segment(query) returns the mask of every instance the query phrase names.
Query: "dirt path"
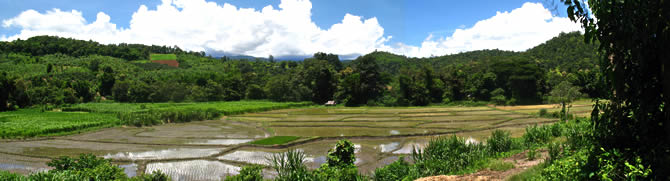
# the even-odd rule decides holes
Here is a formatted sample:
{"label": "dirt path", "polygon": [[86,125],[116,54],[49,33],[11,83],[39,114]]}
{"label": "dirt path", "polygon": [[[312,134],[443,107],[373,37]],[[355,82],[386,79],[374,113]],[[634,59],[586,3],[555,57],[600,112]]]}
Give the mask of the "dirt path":
{"label": "dirt path", "polygon": [[504,171],[495,171],[487,169],[479,171],[474,173],[463,175],[443,175],[420,178],[414,181],[495,181],[504,180],[509,177],[520,173],[534,166],[539,164],[545,160],[548,156],[547,150],[537,150],[541,155],[540,157],[534,160],[528,160],[526,156],[527,151],[514,155],[511,157],[503,159],[506,162],[514,163],[515,167],[512,169]]}

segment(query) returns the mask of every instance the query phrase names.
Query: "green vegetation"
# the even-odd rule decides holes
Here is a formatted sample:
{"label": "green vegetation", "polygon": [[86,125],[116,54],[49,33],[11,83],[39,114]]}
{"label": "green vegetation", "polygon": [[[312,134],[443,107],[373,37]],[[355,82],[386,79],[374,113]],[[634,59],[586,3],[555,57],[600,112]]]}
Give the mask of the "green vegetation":
{"label": "green vegetation", "polygon": [[81,112],[43,112],[37,109],[23,109],[18,111],[0,112],[0,138],[22,138],[39,136],[65,134],[87,130],[118,125],[120,121],[117,117],[112,114],[89,113]]}
{"label": "green vegetation", "polygon": [[[447,137],[441,137],[430,141],[428,145],[423,149],[415,149],[412,153],[413,164],[407,162],[402,158],[393,163],[381,168],[376,169],[374,176],[375,180],[413,180],[421,177],[437,175],[451,175],[467,173],[486,168],[499,171],[511,169],[515,165],[496,159],[518,152],[524,148],[524,145],[533,145],[542,146],[547,144],[547,141],[540,139],[511,138],[509,133],[501,131],[493,131],[486,144],[468,143],[464,139],[455,136]],[[526,128],[536,130],[533,134],[548,135],[553,139],[551,132],[551,125],[535,127]],[[509,148],[509,151],[501,151],[501,148]],[[541,131],[547,133],[537,133]],[[525,134],[524,137],[530,137]],[[554,123],[557,124],[565,124],[563,123]]]}
{"label": "green vegetation", "polygon": [[[549,157],[547,164],[517,178],[530,180],[670,180],[670,164],[670,134],[669,111],[667,105],[670,99],[670,83],[666,50],[657,48],[669,45],[670,39],[668,35],[669,19],[665,9],[670,3],[665,1],[633,1],[619,2],[597,1],[578,1],[560,0],[568,6],[567,11],[569,17],[574,21],[582,24],[585,30],[585,40],[599,45],[601,52],[599,78],[588,81],[592,85],[602,84],[602,92],[608,102],[596,102],[589,120],[577,120],[573,123],[566,124],[562,134],[565,138],[565,142],[549,145]],[[619,26],[623,24],[637,24],[641,26]]]}
{"label": "green vegetation", "polygon": [[30,174],[28,177],[10,173],[6,171],[0,171],[0,180],[14,181],[45,180],[81,181],[82,180],[117,180],[140,181],[166,181],[171,179],[166,175],[158,171],[151,174],[144,174],[134,177],[129,178],[123,171],[123,169],[110,163],[110,160],[99,158],[90,154],[81,154],[78,158],[62,157],[54,159],[47,163],[47,165],[54,168],[46,172],[41,172]]}
{"label": "green vegetation", "polygon": [[37,109],[21,109],[16,111],[0,112],[0,138],[23,138],[41,136],[48,136],[82,132],[101,128],[122,125],[147,126],[175,122],[186,122],[216,119],[222,115],[230,115],[271,110],[276,109],[310,105],[310,102],[287,102],[283,103],[264,101],[233,101],[228,102],[186,103],[90,103],[78,104],[62,108],[62,112],[44,111]]}
{"label": "green vegetation", "polygon": [[318,169],[312,171],[308,170],[304,163],[305,159],[305,155],[302,151],[296,150],[290,150],[287,152],[276,154],[268,158],[271,166],[278,174],[276,180],[282,181],[285,180],[312,180],[316,181],[321,180],[340,180],[344,181],[363,180],[371,180],[364,176],[360,175],[357,168],[354,163],[356,159],[354,152],[355,149],[353,143],[347,140],[339,140],[336,144],[334,149],[329,150],[326,163],[322,164]]}
{"label": "green vegetation", "polygon": [[177,60],[177,56],[174,54],[151,54],[150,56],[150,60]]}
{"label": "green vegetation", "polygon": [[[9,42],[0,42],[0,73],[0,82],[4,88],[0,93],[0,111],[46,105],[50,108],[66,107],[71,104],[97,102],[107,100],[136,103],[232,101],[247,99],[268,99],[276,101],[310,101],[320,104],[332,100],[348,106],[421,106],[433,104],[448,104],[452,102],[493,102],[497,104],[535,104],[548,101],[549,93],[558,83],[567,81],[591,97],[601,96],[596,90],[601,90],[600,84],[589,84],[603,76],[590,71],[596,68],[594,46],[575,41],[583,36],[576,32],[561,35],[534,49],[521,53],[496,50],[486,50],[429,58],[410,58],[383,52],[373,52],[350,61],[341,62],[337,55],[318,52],[303,61],[271,61],[263,59],[237,59],[205,57],[203,52],[185,52],[176,47],[165,47],[123,44],[115,45],[104,45],[94,42],[47,36],[41,36]],[[144,62],[159,59],[178,59],[180,64],[179,68]],[[566,57],[582,56],[579,66],[568,66]],[[555,47],[565,48],[559,53],[548,51]]]}
{"label": "green vegetation", "polygon": [[508,178],[507,180],[510,181],[533,181],[540,180],[541,174],[544,167],[544,164],[541,164],[534,166],[516,175],[514,175]]}
{"label": "green vegetation", "polygon": [[294,136],[275,136],[271,137],[263,139],[250,142],[250,144],[265,145],[278,145],[288,143],[295,140],[299,139],[302,137]]}
{"label": "green vegetation", "polygon": [[515,168],[514,163],[502,161],[503,160],[493,160],[495,161],[490,161],[486,167],[487,168],[494,171],[505,171]]}

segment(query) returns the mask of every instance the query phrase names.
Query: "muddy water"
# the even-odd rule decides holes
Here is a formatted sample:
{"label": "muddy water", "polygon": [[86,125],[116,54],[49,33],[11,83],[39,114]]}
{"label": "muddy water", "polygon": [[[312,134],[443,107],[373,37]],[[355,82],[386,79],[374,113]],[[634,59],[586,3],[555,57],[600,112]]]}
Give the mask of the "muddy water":
{"label": "muddy water", "polygon": [[[37,140],[13,141],[0,141],[0,169],[25,174],[50,169],[44,163],[61,155],[76,156],[82,153],[91,153],[111,160],[122,168],[127,175],[132,176],[160,170],[169,175],[175,180],[220,180],[229,175],[238,174],[241,167],[251,164],[269,165],[266,158],[274,154],[292,149],[302,150],[306,154],[305,164],[310,168],[315,169],[325,163],[327,152],[333,148],[339,136],[357,136],[350,139],[355,145],[356,163],[362,174],[372,174],[376,168],[395,162],[402,155],[410,155],[413,149],[424,148],[434,136],[403,136],[409,134],[418,134],[462,130],[469,127],[482,128],[493,125],[514,125],[500,129],[511,130],[513,136],[520,136],[525,129],[517,124],[532,124],[545,119],[527,119],[528,115],[492,111],[487,108],[370,109],[309,109],[282,110],[231,117],[227,119],[165,125],[141,128],[129,127],[118,127],[82,134]],[[307,142],[289,147],[261,147],[249,145],[249,142],[274,135],[311,136],[332,137],[323,140]],[[472,142],[483,140],[490,134],[491,130],[460,132],[455,135],[466,137]],[[276,175],[270,168],[263,172],[268,179]],[[463,120],[480,119],[484,120],[469,122]],[[276,124],[267,121],[277,121]]]}

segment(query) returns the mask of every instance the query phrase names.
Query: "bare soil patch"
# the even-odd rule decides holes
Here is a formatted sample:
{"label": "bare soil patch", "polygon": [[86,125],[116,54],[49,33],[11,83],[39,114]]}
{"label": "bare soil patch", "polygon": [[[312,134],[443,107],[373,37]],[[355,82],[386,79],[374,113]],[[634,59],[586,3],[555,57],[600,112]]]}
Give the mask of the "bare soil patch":
{"label": "bare soil patch", "polygon": [[503,160],[506,162],[514,163],[514,168],[504,171],[495,171],[487,169],[479,171],[474,173],[463,175],[443,175],[420,178],[414,181],[500,181],[504,180],[509,177],[520,173],[529,168],[537,165],[544,161],[548,156],[548,152],[545,150],[537,150],[541,155],[540,157],[534,160],[528,160],[526,156],[527,151],[513,155],[512,157],[506,158]]}

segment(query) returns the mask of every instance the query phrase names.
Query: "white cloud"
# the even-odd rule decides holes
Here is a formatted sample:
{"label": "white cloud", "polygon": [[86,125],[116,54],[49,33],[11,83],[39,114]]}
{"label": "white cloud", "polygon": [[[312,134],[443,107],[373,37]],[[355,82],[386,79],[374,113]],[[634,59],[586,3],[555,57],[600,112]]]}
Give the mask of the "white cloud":
{"label": "white cloud", "polygon": [[311,19],[312,3],[308,0],[282,0],[278,10],[269,5],[259,10],[236,7],[226,3],[221,5],[203,0],[164,0],[153,11],[143,5],[134,13],[127,29],[117,29],[115,24],[109,22],[110,17],[102,12],[98,13],[97,20],[88,24],[80,12],[75,10],[68,12],[54,9],[43,14],[33,10],[28,10],[13,18],[3,21],[3,27],[20,27],[21,33],[3,38],[3,40],[25,39],[39,35],[54,35],[86,40],[90,39],[104,43],[135,43],[165,45],[175,45],[188,50],[221,52],[265,57],[271,54],[275,56],[292,55],[307,55],[320,51],[342,54],[362,54],[370,52],[384,44],[390,37],[384,37],[384,30],[379,24],[376,18],[363,19],[358,16],[346,14],[341,22],[333,25],[328,29],[321,29]]}
{"label": "white cloud", "polygon": [[510,12],[497,12],[495,16],[478,22],[472,27],[465,29],[461,28],[456,30],[451,36],[442,38],[436,38],[430,35],[423,41],[420,47],[401,44],[386,50],[399,53],[414,57],[423,57],[434,56],[457,53],[467,51],[490,49],[496,49],[516,51],[524,51],[540,44],[563,32],[581,31],[580,25],[570,21],[568,18],[556,17],[540,3],[525,3],[519,8],[515,9]]}
{"label": "white cloud", "polygon": [[457,29],[450,37],[438,38],[429,35],[419,47],[399,43],[388,45],[391,36],[384,35],[384,29],[375,18],[364,19],[360,16],[345,14],[341,22],[333,25],[327,29],[322,29],[315,24],[311,18],[312,3],[308,0],[282,0],[278,8],[267,6],[259,10],[244,8],[239,8],[227,3],[221,5],[203,0],[165,0],[153,10],[143,5],[133,14],[128,28],[117,28],[106,13],[99,12],[95,21],[91,23],[86,22],[80,11],[74,10],[68,12],[55,9],[42,13],[32,10],[24,11],[16,17],[2,21],[2,27],[17,27],[22,30],[16,35],[2,35],[0,39],[5,41],[41,35],[54,35],[86,40],[90,39],[104,43],[134,43],[164,45],[176,45],[186,50],[243,54],[264,57],[271,54],[275,56],[296,55],[308,55],[320,51],[346,55],[366,54],[374,50],[383,50],[410,56],[422,57],[485,49],[498,49],[522,51],[537,45],[563,32],[579,30],[579,25],[571,22],[567,18],[553,17],[551,13],[540,4],[528,3],[510,12],[499,12],[491,18],[477,22],[473,27],[465,29]]}

